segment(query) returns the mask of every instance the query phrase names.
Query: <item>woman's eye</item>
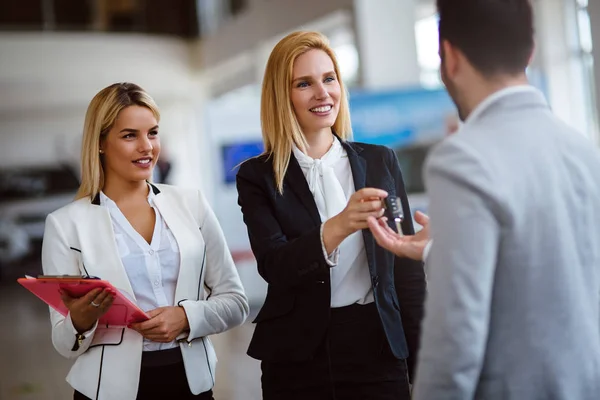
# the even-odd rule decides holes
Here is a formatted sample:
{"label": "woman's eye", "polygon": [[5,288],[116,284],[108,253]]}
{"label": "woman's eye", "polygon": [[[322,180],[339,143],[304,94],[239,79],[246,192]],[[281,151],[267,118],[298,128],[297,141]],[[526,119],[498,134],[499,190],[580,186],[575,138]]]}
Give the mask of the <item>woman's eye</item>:
{"label": "woman's eye", "polygon": [[325,80],[325,82],[330,82],[335,81],[335,78],[333,77],[327,77]]}
{"label": "woman's eye", "polygon": [[131,133],[128,134],[122,137],[125,139],[134,138],[135,136],[135,134]]}
{"label": "woman's eye", "polygon": [[148,133],[150,134],[148,135],[152,136],[156,136],[158,135],[158,131],[152,131]]}
{"label": "woman's eye", "polygon": [[299,88],[307,87],[309,86],[308,82],[303,81],[303,82],[298,83],[297,86]]}

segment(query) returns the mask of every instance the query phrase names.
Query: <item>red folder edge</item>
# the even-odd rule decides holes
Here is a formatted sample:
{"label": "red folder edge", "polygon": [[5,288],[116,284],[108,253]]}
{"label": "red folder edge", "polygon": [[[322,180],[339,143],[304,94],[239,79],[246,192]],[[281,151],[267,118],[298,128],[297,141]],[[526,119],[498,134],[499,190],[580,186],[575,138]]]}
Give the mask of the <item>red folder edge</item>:
{"label": "red folder edge", "polygon": [[146,321],[150,317],[108,281],[96,279],[72,278],[65,277],[66,278],[20,278],[16,281],[62,315],[66,317],[68,310],[64,304],[59,293],[59,289],[63,289],[68,293],[74,297],[79,297],[84,295],[95,288],[111,288],[115,290],[116,294],[114,301],[110,308],[99,320],[98,326],[121,328],[127,326],[132,323]]}

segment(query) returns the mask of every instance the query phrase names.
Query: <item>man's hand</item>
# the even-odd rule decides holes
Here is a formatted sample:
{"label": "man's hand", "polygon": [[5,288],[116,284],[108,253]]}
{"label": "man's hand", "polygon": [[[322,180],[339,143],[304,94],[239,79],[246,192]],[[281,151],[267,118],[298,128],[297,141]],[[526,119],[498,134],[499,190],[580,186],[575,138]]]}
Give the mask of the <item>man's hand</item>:
{"label": "man's hand", "polygon": [[151,319],[143,322],[131,324],[129,327],[135,330],[145,338],[152,341],[157,342],[169,343],[176,339],[182,332],[189,329],[189,324],[183,307],[175,306],[161,307],[147,312]]}
{"label": "man's hand", "polygon": [[416,211],[415,216],[415,221],[424,227],[414,235],[406,236],[400,236],[387,225],[387,218],[383,217],[379,219],[372,217],[368,217],[368,225],[375,238],[378,245],[390,251],[400,257],[410,258],[416,260],[423,260],[423,253],[426,246],[429,241],[429,217],[422,212]]}

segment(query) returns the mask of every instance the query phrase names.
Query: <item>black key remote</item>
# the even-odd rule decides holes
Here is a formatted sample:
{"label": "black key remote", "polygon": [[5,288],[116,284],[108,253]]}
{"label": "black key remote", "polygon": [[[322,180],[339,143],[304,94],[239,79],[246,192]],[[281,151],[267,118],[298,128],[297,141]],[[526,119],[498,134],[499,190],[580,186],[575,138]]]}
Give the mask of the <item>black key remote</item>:
{"label": "black key remote", "polygon": [[396,228],[397,233],[403,237],[402,224],[404,217],[400,198],[393,196],[388,196],[384,201],[386,212],[386,216],[390,219],[394,221]]}

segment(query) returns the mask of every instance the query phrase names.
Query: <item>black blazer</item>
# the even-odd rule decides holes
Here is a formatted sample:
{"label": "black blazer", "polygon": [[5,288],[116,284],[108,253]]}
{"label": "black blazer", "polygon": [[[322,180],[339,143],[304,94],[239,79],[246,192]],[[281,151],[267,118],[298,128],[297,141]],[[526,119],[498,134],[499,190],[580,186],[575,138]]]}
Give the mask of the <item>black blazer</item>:
{"label": "black blazer", "polygon": [[[263,306],[254,321],[257,325],[247,353],[253,358],[269,361],[303,361],[311,358],[325,336],[330,314],[330,272],[323,253],[320,235],[321,220],[314,200],[298,162],[292,153],[281,196],[277,191],[271,158],[264,156],[251,159],[242,164],[237,175],[238,202],[241,207],[253,252],[257,261],[259,273],[268,283],[267,297]],[[412,373],[418,346],[426,286],[423,263],[397,257],[377,245],[370,231],[365,229],[363,235],[376,305],[392,352],[399,359],[408,358],[409,372]],[[411,214],[398,161],[394,152],[387,147],[341,141],[349,158],[356,190],[366,187],[384,188],[391,196],[401,197],[404,215]],[[407,217],[403,223],[403,231],[408,234],[414,233],[412,219]]]}

